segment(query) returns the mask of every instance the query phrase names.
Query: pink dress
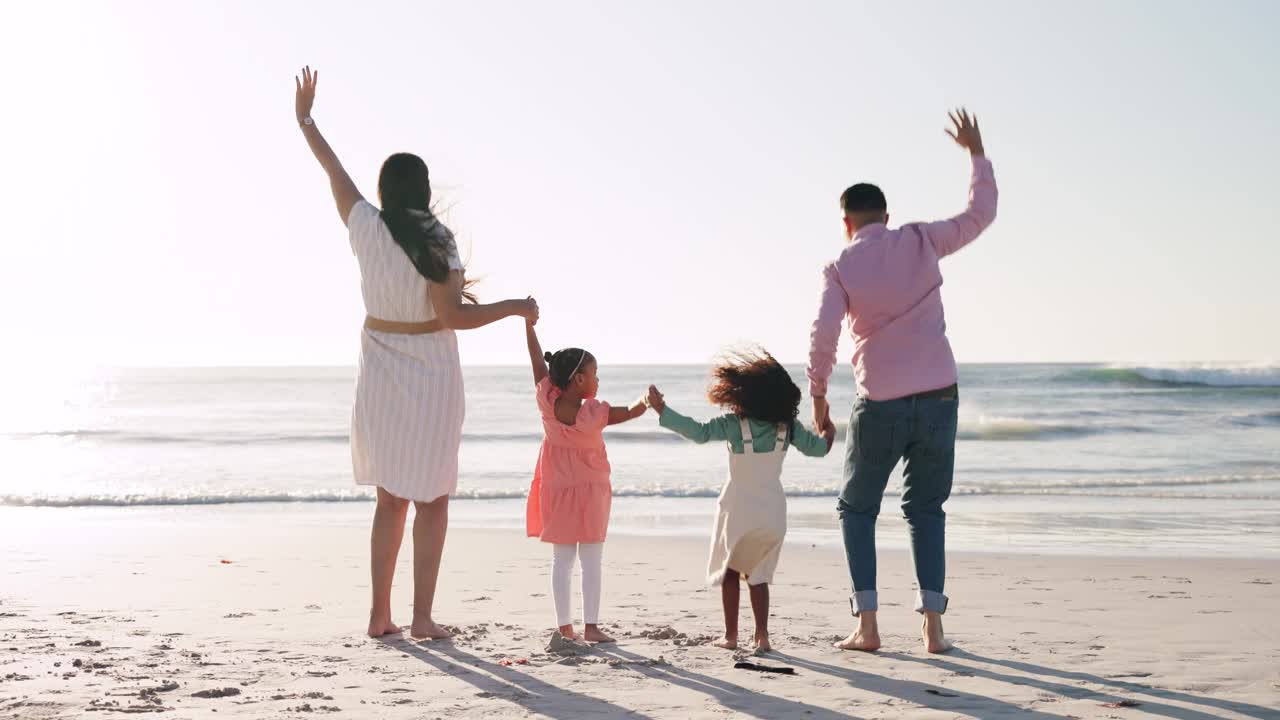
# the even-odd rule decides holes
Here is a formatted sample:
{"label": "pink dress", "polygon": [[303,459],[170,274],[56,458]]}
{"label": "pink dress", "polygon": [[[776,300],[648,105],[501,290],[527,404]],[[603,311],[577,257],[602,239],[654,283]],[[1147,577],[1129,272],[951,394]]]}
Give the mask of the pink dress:
{"label": "pink dress", "polygon": [[547,377],[537,385],[537,402],[544,426],[544,435],[528,499],[526,521],[528,535],[553,544],[600,543],[606,538],[611,502],[610,466],[603,439],[603,430],[608,423],[609,404],[592,399],[584,400],[573,425],[566,425],[556,418],[553,404],[562,393]]}

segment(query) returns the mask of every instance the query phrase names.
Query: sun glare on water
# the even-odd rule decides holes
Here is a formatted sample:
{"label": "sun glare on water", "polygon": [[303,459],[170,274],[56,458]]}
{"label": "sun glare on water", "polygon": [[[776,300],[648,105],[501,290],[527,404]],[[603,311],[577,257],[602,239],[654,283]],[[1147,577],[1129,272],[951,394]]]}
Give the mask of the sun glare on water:
{"label": "sun glare on water", "polygon": [[0,382],[0,435],[9,436],[72,434],[84,428],[92,416],[101,417],[99,408],[114,396],[116,388],[113,370],[108,369],[55,363],[40,365],[6,366]]}

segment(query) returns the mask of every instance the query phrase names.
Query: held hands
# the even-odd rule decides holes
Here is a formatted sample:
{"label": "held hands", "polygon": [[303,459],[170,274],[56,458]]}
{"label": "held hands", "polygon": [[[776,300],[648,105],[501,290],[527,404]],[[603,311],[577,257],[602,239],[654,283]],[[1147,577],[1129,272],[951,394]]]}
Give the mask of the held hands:
{"label": "held hands", "polygon": [[961,108],[947,113],[955,129],[946,129],[945,131],[957,144],[966,149],[974,156],[984,156],[984,148],[976,116],[970,116],[965,108]]}
{"label": "held hands", "polygon": [[836,432],[835,424],[830,420],[830,412],[829,405],[825,397],[813,397],[813,424],[819,435],[827,440],[829,449],[834,443]]}
{"label": "held hands", "polygon": [[645,405],[652,408],[660,415],[664,412],[665,406],[664,396],[654,385],[650,385],[648,391],[647,395],[644,399]]}
{"label": "held hands", "polygon": [[821,429],[819,435],[827,442],[827,451],[830,452],[834,445],[836,437],[836,430],[833,424]]}
{"label": "held hands", "polygon": [[531,295],[524,300],[511,301],[515,304],[515,310],[513,314],[524,318],[528,327],[536,325],[540,316],[539,308],[536,300]]}
{"label": "held hands", "polygon": [[318,79],[318,71],[313,72],[309,66],[304,66],[301,77],[295,76],[296,91],[295,98],[295,112],[297,123],[302,124],[305,118],[310,117],[315,97],[316,86]]}

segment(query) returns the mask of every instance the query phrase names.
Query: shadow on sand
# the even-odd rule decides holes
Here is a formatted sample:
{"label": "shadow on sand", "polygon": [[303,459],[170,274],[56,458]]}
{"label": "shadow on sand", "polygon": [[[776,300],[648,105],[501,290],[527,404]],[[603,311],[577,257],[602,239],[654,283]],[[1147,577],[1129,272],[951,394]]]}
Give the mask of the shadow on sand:
{"label": "shadow on sand", "polygon": [[[1062,670],[1025,662],[990,658],[957,649],[941,657],[923,657],[893,652],[876,652],[875,657],[922,664],[943,670],[1013,685],[1027,686],[1068,699],[1092,700],[1101,703],[1138,699],[1145,713],[1181,720],[1208,720],[1228,711],[1255,718],[1280,718],[1280,711],[1246,703],[1198,696],[1078,671]],[[537,679],[526,671],[486,661],[448,642],[421,644],[397,638],[382,640],[387,646],[416,658],[438,670],[468,682],[478,690],[538,714],[556,718],[575,718],[587,716],[651,718],[642,712]],[[821,673],[846,682],[854,688],[908,704],[975,717],[1011,714],[1036,720],[1061,719],[1062,716],[987,696],[964,692],[953,687],[888,677],[846,665],[835,665],[774,651],[760,660],[766,663],[791,665],[801,672]],[[610,660],[648,678],[698,692],[740,715],[757,718],[802,717],[820,720],[858,718],[853,715],[756,691],[735,683],[696,672],[611,645],[596,646],[586,657]],[[1163,703],[1160,699],[1201,706],[1204,710]],[[1080,686],[1081,682],[1101,686],[1104,691]],[[994,666],[1024,674],[1005,673],[985,666]],[[788,676],[777,676],[776,683],[788,683]],[[863,654],[848,654],[840,657],[865,658]],[[733,660],[726,654],[726,666]]]}
{"label": "shadow on sand", "polygon": [[[1064,670],[1022,661],[991,658],[956,648],[942,657],[922,657],[896,653],[882,653],[885,657],[928,665],[953,672],[961,672],[997,681],[1034,687],[1043,691],[1073,698],[1095,698],[1102,702],[1114,702],[1124,699],[1139,701],[1146,713],[1184,720],[1198,720],[1221,717],[1221,711],[1228,711],[1249,717],[1280,719],[1280,709],[1268,708],[1247,703],[1201,696],[1073,670]],[[1095,691],[1062,682],[1088,683],[1105,687],[1108,691]],[[1170,700],[1205,708],[1204,710],[1165,704],[1158,700]],[[984,664],[1018,672],[1026,675],[1014,675],[983,667]],[[974,661],[961,663],[957,660]]]}

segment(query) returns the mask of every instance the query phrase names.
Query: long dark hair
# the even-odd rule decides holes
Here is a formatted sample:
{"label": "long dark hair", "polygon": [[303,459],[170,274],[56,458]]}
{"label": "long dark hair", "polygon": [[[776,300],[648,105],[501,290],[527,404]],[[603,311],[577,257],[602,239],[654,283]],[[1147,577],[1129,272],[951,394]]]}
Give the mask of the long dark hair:
{"label": "long dark hair", "polygon": [[774,423],[787,423],[789,437],[793,421],[797,418],[802,394],[786,369],[765,350],[758,348],[729,353],[712,371],[712,382],[708,390],[708,398],[712,403],[728,409],[739,416]]}
{"label": "long dark hair", "polygon": [[[419,273],[432,282],[443,283],[448,279],[450,257],[457,252],[454,234],[434,214],[431,204],[432,195],[427,165],[420,157],[409,153],[396,153],[386,159],[379,172],[378,190],[381,207],[380,215],[395,241],[405,252]],[[469,289],[475,281],[465,280],[462,295],[467,302],[477,303],[476,295]]]}

